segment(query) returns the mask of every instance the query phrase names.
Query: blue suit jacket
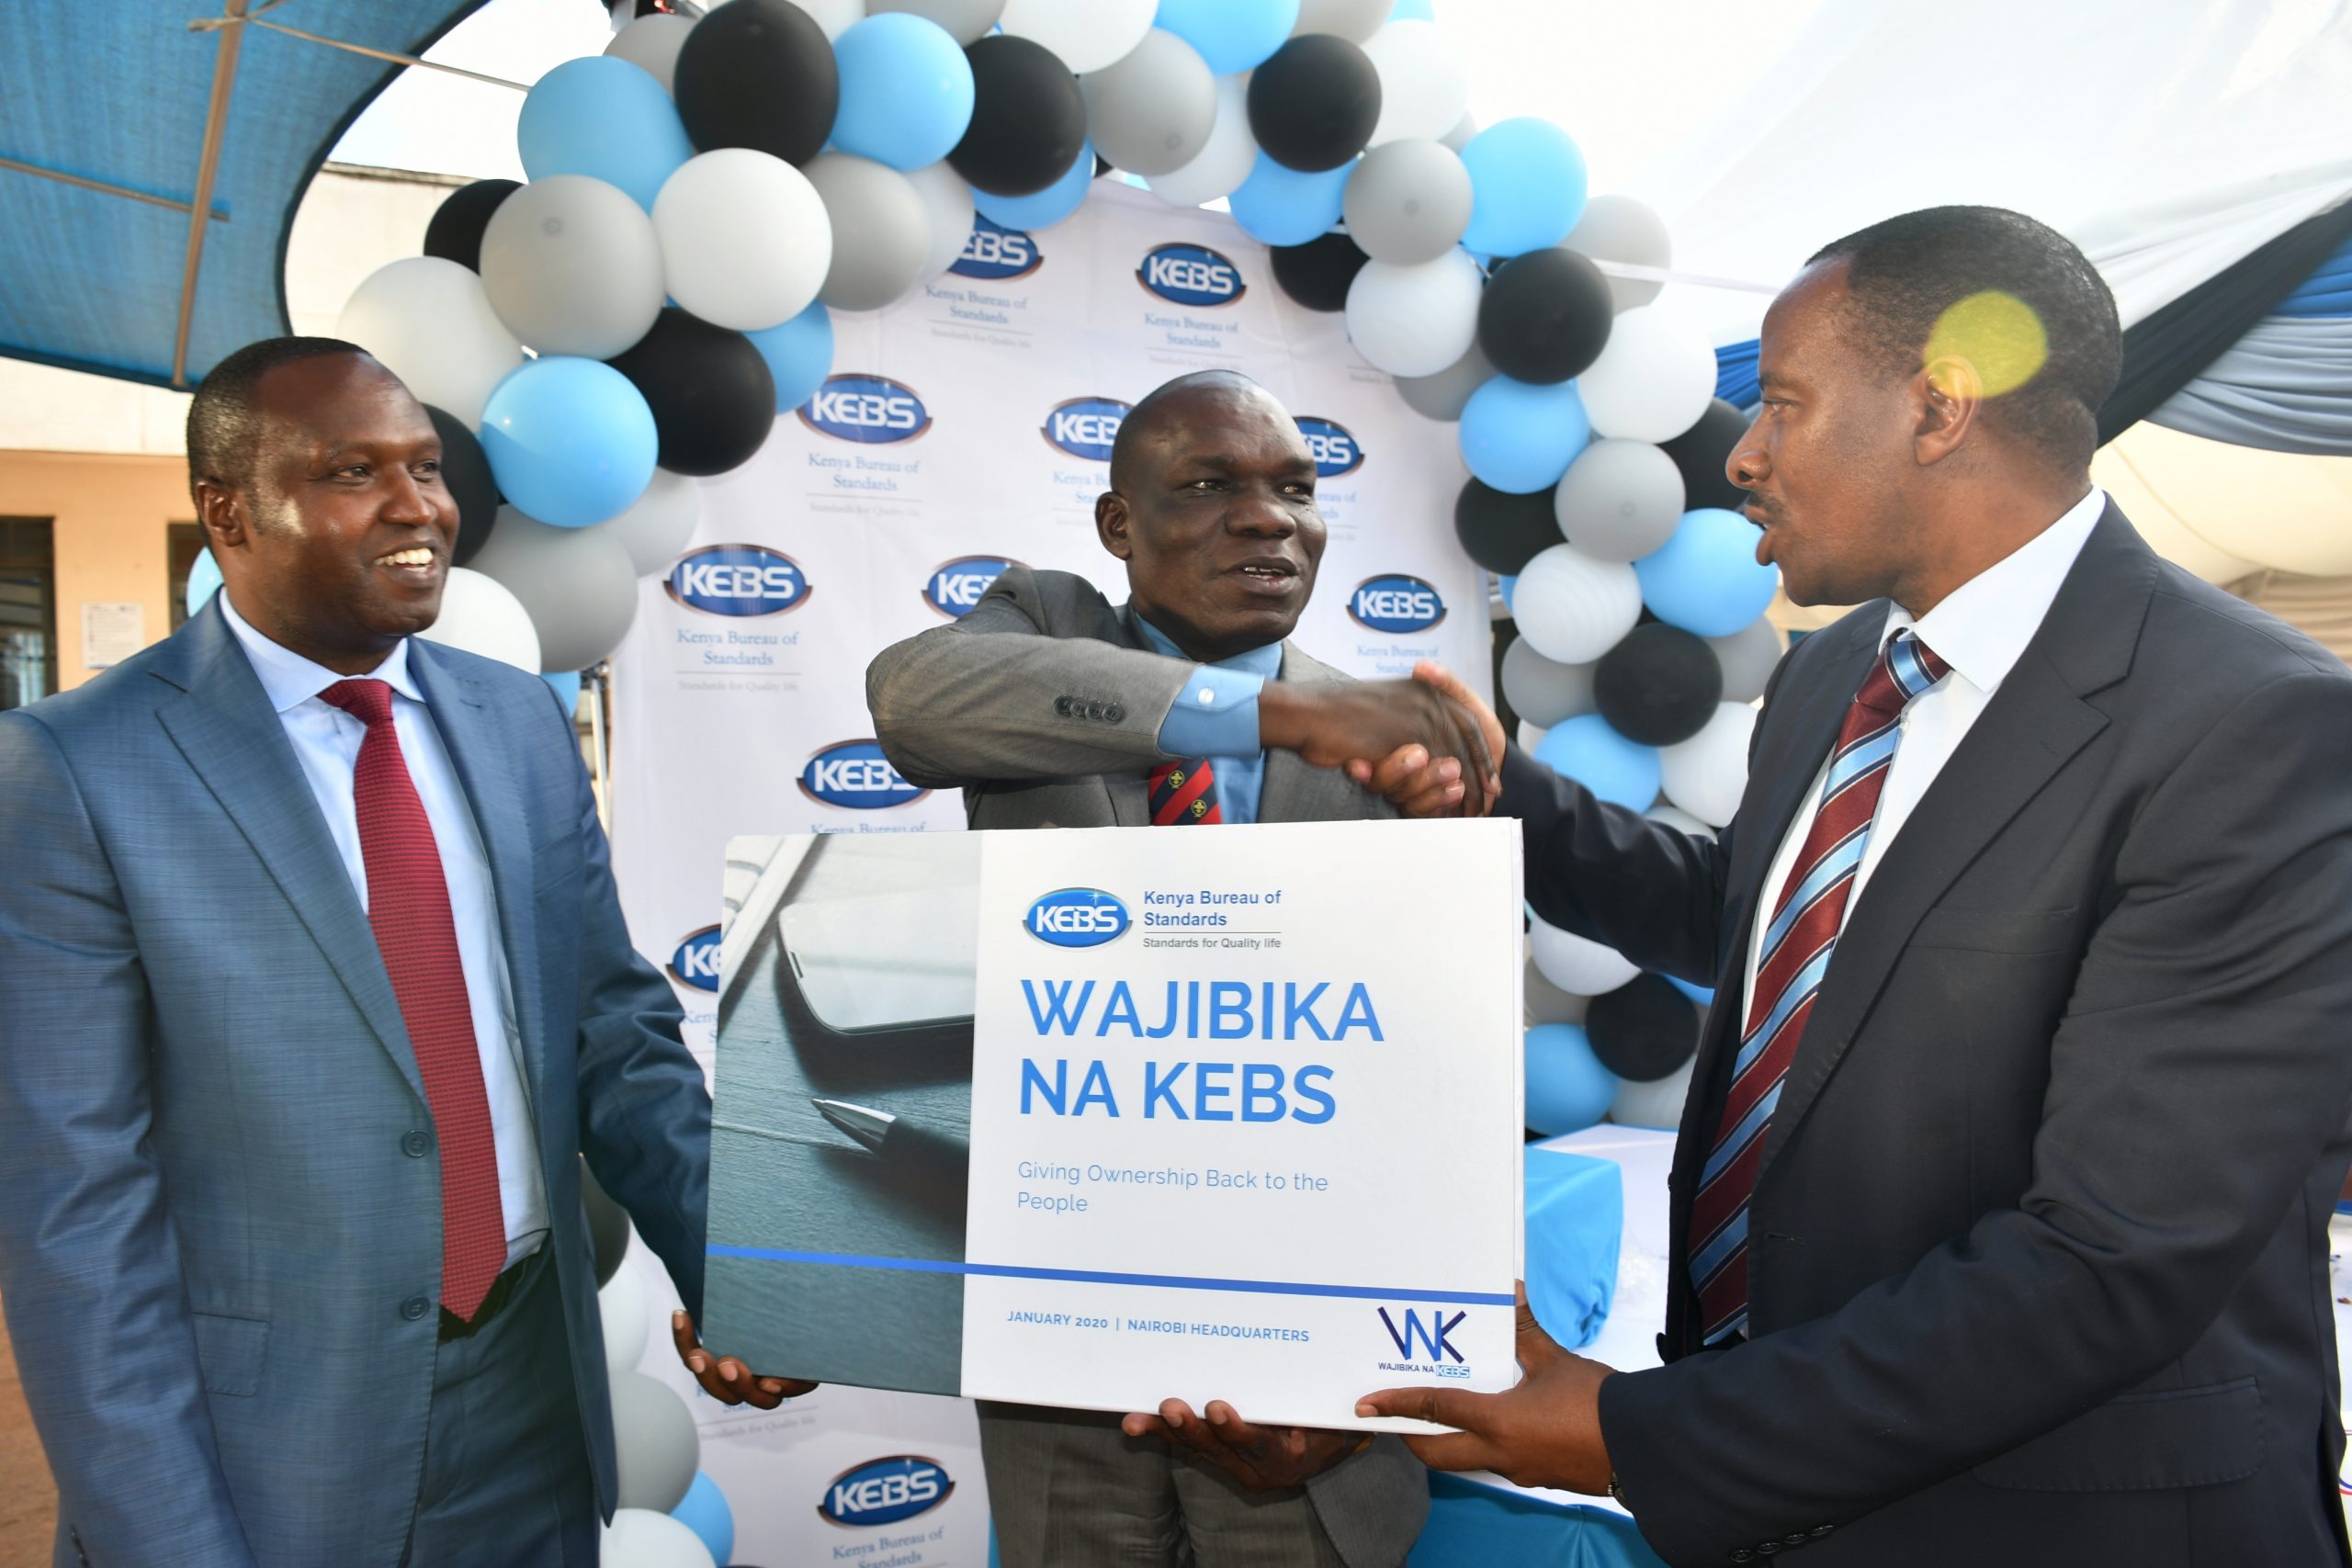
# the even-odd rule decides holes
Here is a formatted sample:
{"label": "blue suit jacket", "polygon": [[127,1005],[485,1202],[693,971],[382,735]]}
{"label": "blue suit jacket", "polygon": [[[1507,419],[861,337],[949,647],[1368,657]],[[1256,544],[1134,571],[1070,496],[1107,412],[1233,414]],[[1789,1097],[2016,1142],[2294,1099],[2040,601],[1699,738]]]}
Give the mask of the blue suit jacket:
{"label": "blue suit jacket", "polygon": [[[416,1497],[436,1354],[441,1239],[438,1159],[407,1152],[431,1118],[398,1006],[364,913],[288,741],[247,660],[213,606],[161,644],[76,691],[0,716],[0,1285],[27,1393],[60,1488],[60,1518],[95,1562],[395,1565]],[[593,1261],[575,1156],[582,1152],[698,1311],[707,1197],[708,1102],[669,987],[630,947],[574,732],[537,677],[419,640],[411,664],[461,779],[490,858],[544,1176],[578,1400],[603,1506],[614,1506],[615,1458]]]}

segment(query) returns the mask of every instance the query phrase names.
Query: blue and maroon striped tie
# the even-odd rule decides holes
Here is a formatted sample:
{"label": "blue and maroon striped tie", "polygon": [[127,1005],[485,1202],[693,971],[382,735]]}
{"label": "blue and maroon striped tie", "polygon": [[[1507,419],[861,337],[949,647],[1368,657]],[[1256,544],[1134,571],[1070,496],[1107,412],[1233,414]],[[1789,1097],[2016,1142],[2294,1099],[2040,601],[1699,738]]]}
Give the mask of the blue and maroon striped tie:
{"label": "blue and maroon striped tie", "polygon": [[1817,809],[1760,943],[1758,965],[1732,1082],[1693,1203],[1691,1267],[1704,1342],[1713,1343],[1745,1328],[1747,1319],[1747,1236],[1748,1205],[1767,1131],[1812,1007],[1829,965],[1900,734],[1900,717],[1907,704],[1939,682],[1950,668],[1907,629],[1890,641],[1848,711]]}

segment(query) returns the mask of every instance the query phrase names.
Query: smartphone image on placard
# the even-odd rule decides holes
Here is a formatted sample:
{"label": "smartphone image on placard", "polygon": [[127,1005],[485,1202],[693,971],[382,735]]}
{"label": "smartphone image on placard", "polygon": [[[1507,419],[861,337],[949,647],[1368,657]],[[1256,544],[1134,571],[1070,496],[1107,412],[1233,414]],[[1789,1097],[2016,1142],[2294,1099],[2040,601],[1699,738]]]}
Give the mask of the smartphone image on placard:
{"label": "smartphone image on placard", "polygon": [[921,885],[909,885],[900,869],[910,863],[894,844],[829,839],[819,846],[806,878],[777,918],[786,962],[803,999],[818,1022],[839,1034],[864,1033],[971,1021],[975,1010],[978,882],[977,852],[970,857],[968,880],[957,875],[934,853],[924,859]]}

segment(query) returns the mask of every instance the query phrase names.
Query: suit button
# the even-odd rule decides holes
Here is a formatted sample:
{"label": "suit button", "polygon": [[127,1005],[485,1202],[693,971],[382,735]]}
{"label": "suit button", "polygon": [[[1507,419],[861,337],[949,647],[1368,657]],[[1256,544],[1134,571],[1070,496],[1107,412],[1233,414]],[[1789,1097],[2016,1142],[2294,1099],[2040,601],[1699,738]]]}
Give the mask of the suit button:
{"label": "suit button", "polygon": [[1776,1553],[1781,1548],[1780,1541],[1768,1540],[1759,1543],[1756,1550],[1758,1555],[1768,1557]]}
{"label": "suit button", "polygon": [[422,1158],[429,1152],[431,1142],[429,1135],[422,1130],[410,1130],[401,1139],[401,1149],[409,1157]]}
{"label": "suit button", "polygon": [[1810,1533],[1811,1537],[1815,1539],[1827,1536],[1832,1533],[1834,1527],[1827,1524],[1813,1529]]}
{"label": "suit button", "polygon": [[1783,1545],[1796,1546],[1804,1544],[1810,1537],[1804,1532],[1800,1531],[1792,1533],[1783,1538]]}
{"label": "suit button", "polygon": [[1057,714],[1066,717],[1070,716],[1071,701],[1068,696],[1055,698],[1054,708]]}
{"label": "suit button", "polygon": [[1086,707],[1086,716],[1098,721],[1105,718],[1105,709],[1102,704],[1097,703],[1089,703]]}
{"label": "suit button", "polygon": [[1124,706],[1113,703],[1104,708],[1103,717],[1109,722],[1114,724],[1122,723],[1125,716]]}
{"label": "suit button", "polygon": [[1746,1563],[1753,1560],[1755,1553],[1747,1549],[1735,1549],[1730,1554],[1731,1561],[1736,1563]]}
{"label": "suit button", "polygon": [[431,1309],[431,1302],[424,1296],[419,1295],[409,1298],[401,1304],[400,1311],[402,1317],[411,1322],[422,1320]]}

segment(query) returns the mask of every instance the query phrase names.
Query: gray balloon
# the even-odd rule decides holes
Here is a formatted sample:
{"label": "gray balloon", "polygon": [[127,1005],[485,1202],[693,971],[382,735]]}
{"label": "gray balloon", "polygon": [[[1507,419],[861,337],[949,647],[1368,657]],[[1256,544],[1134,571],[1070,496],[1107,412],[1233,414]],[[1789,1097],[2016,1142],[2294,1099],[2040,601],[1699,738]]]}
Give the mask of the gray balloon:
{"label": "gray balloon", "polygon": [[1602,560],[1634,562],[1662,547],[1677,529],[1685,509],[1685,483],[1672,458],[1654,444],[1609,437],[1592,442],[1571,464],[1555,491],[1555,511],[1564,536],[1579,550]]}
{"label": "gray balloon", "polygon": [[930,210],[922,195],[903,175],[876,161],[841,152],[823,152],[801,169],[822,199],[832,228],[833,245],[831,267],[817,298],[830,308],[847,310],[875,310],[890,304],[916,287],[933,242]]}
{"label": "gray balloon", "polygon": [[[1611,194],[1589,199],[1577,224],[1562,243],[1597,262],[1613,262],[1664,268],[1671,263],[1671,241],[1665,221],[1652,209],[1632,197]],[[1650,303],[1662,289],[1663,281],[1626,278],[1606,274],[1614,309],[1618,312]]]}
{"label": "gray balloon", "polygon": [[1715,652],[1724,672],[1723,701],[1737,703],[1752,702],[1761,697],[1783,651],[1783,633],[1767,618],[1760,617],[1747,626],[1726,637],[1705,638]]}
{"label": "gray balloon", "polygon": [[1177,35],[1155,27],[1123,60],[1080,78],[1093,145],[1115,167],[1143,176],[1165,175],[1184,167],[1205,147],[1216,121],[1217,103],[1215,77],[1200,53]]}
{"label": "gray balloon", "polygon": [[1458,154],[1437,141],[1404,139],[1372,149],[1351,174],[1344,187],[1343,212],[1351,239],[1375,261],[1411,265],[1437,259],[1459,241],[1470,220],[1473,197],[1471,177]]}
{"label": "gray balloon", "polygon": [[1497,373],[1475,344],[1455,365],[1427,377],[1396,378],[1395,386],[1408,405],[1430,419],[1446,422],[1459,421],[1464,403],[1476,389]]}
{"label": "gray balloon", "polygon": [[1388,19],[1394,8],[1394,0],[1301,0],[1298,20],[1293,30],[1293,36],[1318,33],[1332,34],[1360,43],[1368,40]]}
{"label": "gray balloon", "polygon": [[907,12],[924,17],[949,33],[959,46],[968,47],[983,36],[997,23],[1005,6],[1005,0],[868,0],[866,10],[869,15],[888,12]]}
{"label": "gray balloon", "polygon": [[1575,716],[1593,711],[1593,665],[1565,665],[1546,659],[1522,637],[1513,641],[1504,653],[1500,669],[1500,683],[1503,698],[1522,721],[1547,728]]}
{"label": "gray balloon", "polygon": [[639,606],[636,570],[624,540],[605,527],[561,528],[544,524],[509,506],[502,506],[491,536],[469,565],[508,588],[528,613],[540,638],[542,670],[548,671],[582,671],[607,656],[627,634]]}
{"label": "gray balloon", "polygon": [[513,192],[499,206],[484,230],[479,259],[482,286],[492,310],[517,339],[540,353],[602,359],[616,355],[643,338],[662,309],[664,284],[661,244],[649,215],[632,198],[605,181],[573,174],[539,178]]}
{"label": "gray balloon", "polygon": [[1439,138],[1440,142],[1459,154],[1476,136],[1479,129],[1474,117],[1466,111],[1453,128]]}

